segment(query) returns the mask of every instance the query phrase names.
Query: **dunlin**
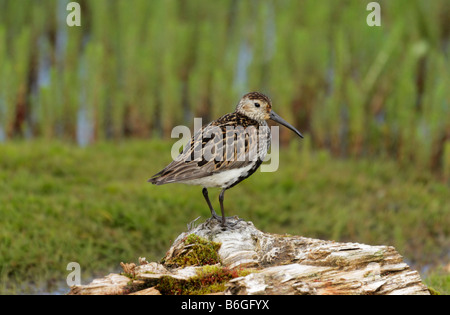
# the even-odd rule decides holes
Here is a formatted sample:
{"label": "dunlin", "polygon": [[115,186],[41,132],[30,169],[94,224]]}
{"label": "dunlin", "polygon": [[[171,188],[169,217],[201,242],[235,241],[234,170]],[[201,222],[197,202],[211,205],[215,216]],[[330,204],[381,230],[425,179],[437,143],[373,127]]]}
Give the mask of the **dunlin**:
{"label": "dunlin", "polygon": [[[180,183],[203,186],[203,195],[211,212],[213,218],[219,220],[225,228],[228,224],[225,216],[224,205],[224,194],[226,190],[236,185],[254,173],[262,163],[270,146],[270,130],[266,121],[270,119],[281,124],[295,132],[299,137],[303,138],[301,133],[272,110],[271,100],[264,94],[257,92],[252,92],[243,96],[237,106],[235,112],[227,114],[203,127],[195,133],[180,155],[161,171],[154,175],[148,182],[158,185],[173,183]],[[208,196],[209,187],[222,187],[219,197],[222,217],[218,216],[213,208]]]}

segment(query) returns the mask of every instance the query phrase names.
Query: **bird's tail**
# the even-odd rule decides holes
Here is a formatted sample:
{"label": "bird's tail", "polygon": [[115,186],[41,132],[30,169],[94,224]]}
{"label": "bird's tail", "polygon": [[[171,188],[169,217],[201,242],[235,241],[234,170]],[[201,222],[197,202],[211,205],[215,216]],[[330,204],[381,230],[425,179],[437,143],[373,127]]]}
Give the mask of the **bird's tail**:
{"label": "bird's tail", "polygon": [[149,182],[156,185],[160,185],[167,184],[175,181],[173,180],[175,179],[172,173],[174,171],[171,169],[165,168],[151,177],[148,181]]}
{"label": "bird's tail", "polygon": [[162,180],[163,180],[164,170],[161,171],[151,177],[147,182],[157,185],[159,185],[164,184]]}
{"label": "bird's tail", "polygon": [[154,177],[150,178],[147,182],[151,183],[155,185],[161,185],[165,184],[165,180],[163,178],[159,177]]}
{"label": "bird's tail", "polygon": [[147,182],[154,184],[157,184],[158,182],[158,178],[150,178]]}

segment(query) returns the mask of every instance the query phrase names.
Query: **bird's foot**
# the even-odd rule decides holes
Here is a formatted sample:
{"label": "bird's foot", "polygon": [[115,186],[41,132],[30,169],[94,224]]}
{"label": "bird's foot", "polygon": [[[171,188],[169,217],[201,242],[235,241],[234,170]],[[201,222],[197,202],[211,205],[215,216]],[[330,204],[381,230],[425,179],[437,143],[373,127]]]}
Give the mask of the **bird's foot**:
{"label": "bird's foot", "polygon": [[225,217],[225,218],[216,214],[215,212],[211,212],[211,219],[214,219],[221,223],[221,226],[226,229],[227,228],[232,228],[237,225],[238,222],[243,221],[243,219],[239,218],[236,216]]}
{"label": "bird's foot", "polygon": [[233,217],[228,217],[224,218],[227,220],[223,221],[222,219],[221,226],[224,228],[222,229],[233,228],[241,221],[245,221],[244,220],[236,216],[231,216]]}
{"label": "bird's foot", "polygon": [[211,218],[216,219],[214,220],[221,221],[222,219],[222,217],[218,215],[217,214],[213,209],[211,212]]}

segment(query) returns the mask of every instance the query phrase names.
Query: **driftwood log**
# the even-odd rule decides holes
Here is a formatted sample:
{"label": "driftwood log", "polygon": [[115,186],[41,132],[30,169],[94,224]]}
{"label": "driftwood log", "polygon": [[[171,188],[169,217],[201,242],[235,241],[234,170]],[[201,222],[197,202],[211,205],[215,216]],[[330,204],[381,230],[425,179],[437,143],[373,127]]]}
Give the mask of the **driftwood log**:
{"label": "driftwood log", "polygon": [[174,242],[161,263],[153,262],[149,263],[140,257],[139,265],[121,263],[124,272],[120,274],[111,274],[101,279],[96,279],[91,284],[72,287],[69,294],[160,294],[161,280],[186,283],[197,276],[203,267],[184,259],[187,265],[183,266],[178,258],[193,251],[194,244],[186,243],[188,236],[193,234],[219,245],[217,252],[219,260],[208,262],[226,270],[247,270],[240,274],[235,272],[225,283],[217,294],[245,295],[262,294],[288,295],[292,294],[315,295],[345,294],[368,295],[428,295],[430,290],[422,283],[419,273],[411,269],[403,260],[402,256],[391,246],[373,246],[355,243],[344,243],[314,239],[299,236],[270,234],[260,231],[250,222],[236,220],[236,225],[231,229],[223,230],[216,220],[207,221],[181,234]]}

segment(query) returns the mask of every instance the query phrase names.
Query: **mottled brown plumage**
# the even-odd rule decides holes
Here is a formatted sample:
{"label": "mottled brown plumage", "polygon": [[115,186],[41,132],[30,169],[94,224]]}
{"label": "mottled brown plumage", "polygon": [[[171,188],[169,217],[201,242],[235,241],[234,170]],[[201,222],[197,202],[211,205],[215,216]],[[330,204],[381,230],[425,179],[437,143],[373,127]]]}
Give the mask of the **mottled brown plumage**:
{"label": "mottled brown plumage", "polygon": [[[297,130],[272,111],[271,99],[259,92],[252,92],[243,96],[237,106],[236,111],[225,115],[203,127],[195,133],[180,155],[161,171],[153,176],[148,182],[158,185],[170,183],[181,183],[204,186],[203,193],[213,217],[221,220],[224,227],[226,223],[223,206],[224,191],[237,184],[254,173],[261,164],[270,146],[270,132],[266,120],[272,119],[288,127],[302,137]],[[209,200],[207,191],[208,187],[221,187],[222,191],[219,197],[222,213],[222,218],[216,214]]]}

